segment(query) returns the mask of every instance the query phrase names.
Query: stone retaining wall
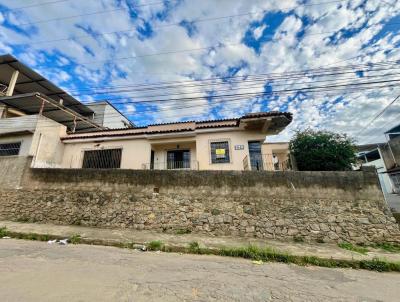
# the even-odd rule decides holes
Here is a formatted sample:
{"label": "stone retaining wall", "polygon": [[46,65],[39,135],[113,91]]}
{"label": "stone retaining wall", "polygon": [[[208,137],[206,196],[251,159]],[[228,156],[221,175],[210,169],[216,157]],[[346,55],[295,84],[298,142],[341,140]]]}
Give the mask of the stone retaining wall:
{"label": "stone retaining wall", "polygon": [[399,229],[385,203],[375,173],[371,171],[343,172],[263,172],[201,171],[150,171],[116,170],[111,171],[89,170],[33,169],[27,168],[22,178],[19,189],[7,188],[0,189],[0,219],[108,227],[118,227],[173,232],[181,231],[205,233],[212,235],[229,235],[288,240],[369,242],[393,241],[400,242]]}

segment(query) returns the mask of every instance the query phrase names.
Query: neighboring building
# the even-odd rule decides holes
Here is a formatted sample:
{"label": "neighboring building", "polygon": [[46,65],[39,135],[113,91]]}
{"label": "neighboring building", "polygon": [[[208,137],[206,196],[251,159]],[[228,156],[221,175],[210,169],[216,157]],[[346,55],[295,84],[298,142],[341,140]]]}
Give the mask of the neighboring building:
{"label": "neighboring building", "polygon": [[134,124],[130,122],[128,118],[127,118],[116,108],[108,101],[102,101],[98,102],[86,104],[87,107],[94,111],[94,116],[93,121],[102,126],[108,128],[112,129],[121,128],[133,128]]}
{"label": "neighboring building", "polygon": [[[67,93],[10,55],[2,55],[0,59],[0,156],[17,155],[35,157],[36,166],[60,166],[62,158],[62,144],[60,137],[66,135],[67,131],[73,132],[103,130],[110,128],[109,120],[110,109],[104,110],[105,114],[99,115],[89,107],[83,104]],[[115,110],[112,113],[112,119],[127,120],[122,114]],[[117,128],[121,128],[124,124],[120,122]]]}
{"label": "neighboring building", "polygon": [[400,200],[394,193],[394,189],[389,176],[387,172],[385,164],[380,149],[385,144],[370,144],[364,145],[357,146],[358,152],[357,151],[358,165],[354,168],[359,168],[362,166],[372,166],[376,169],[384,196],[387,201],[392,200]]}
{"label": "neighboring building", "polygon": [[257,169],[253,163],[263,157],[262,143],[267,135],[276,135],[292,121],[292,114],[283,112],[265,112],[248,114],[238,118],[219,120],[182,122],[151,125],[144,127],[136,127],[107,101],[85,105],[11,56],[0,56],[0,156],[32,156],[32,167],[89,168],[158,169],[242,170]]}
{"label": "neighboring building", "polygon": [[363,145],[358,147],[358,151],[357,155],[360,166],[374,166],[376,169],[384,196],[390,208],[396,212],[400,212],[400,170],[397,163],[400,158],[400,137],[387,135],[392,130],[390,130],[385,134],[390,138],[387,143]]}
{"label": "neighboring building", "polygon": [[390,177],[392,184],[393,190],[395,193],[400,194],[400,125],[395,127],[385,132],[385,134],[388,140],[386,144],[382,144],[379,149],[386,168],[386,172]]}

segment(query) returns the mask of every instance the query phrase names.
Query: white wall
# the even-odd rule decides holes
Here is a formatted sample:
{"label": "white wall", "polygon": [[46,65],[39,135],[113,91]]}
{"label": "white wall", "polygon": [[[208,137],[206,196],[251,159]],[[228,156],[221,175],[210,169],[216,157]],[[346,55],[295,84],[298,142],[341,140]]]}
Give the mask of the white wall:
{"label": "white wall", "polygon": [[124,121],[129,125],[129,120],[125,117],[117,110],[112,106],[105,102],[101,102],[99,103],[87,104],[87,106],[95,112],[94,122],[98,123],[98,124],[111,129],[122,128],[126,128]]}
{"label": "white wall", "polygon": [[33,166],[38,168],[39,167],[60,167],[62,161],[64,150],[64,145],[61,141],[61,137],[66,135],[66,127],[52,120],[45,117],[41,116],[38,120],[37,126],[33,137],[31,147],[29,153],[30,155],[34,156],[33,161]]}
{"label": "white wall", "polygon": [[386,168],[382,159],[381,158],[367,163],[363,163],[362,166],[374,166],[377,170],[383,193],[386,194],[391,193],[393,192],[392,188],[392,184],[390,178],[388,174],[382,172],[386,172]]}

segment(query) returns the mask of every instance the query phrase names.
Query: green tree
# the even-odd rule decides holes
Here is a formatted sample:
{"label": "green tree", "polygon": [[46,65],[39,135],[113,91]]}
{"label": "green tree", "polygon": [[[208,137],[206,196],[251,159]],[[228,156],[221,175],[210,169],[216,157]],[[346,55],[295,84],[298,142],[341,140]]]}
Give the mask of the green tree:
{"label": "green tree", "polygon": [[327,131],[316,131],[308,129],[306,130],[297,132],[290,142],[289,148],[296,161],[297,167],[300,171],[326,171],[349,170],[351,169],[351,165],[356,162],[355,147],[353,140],[346,135]]}

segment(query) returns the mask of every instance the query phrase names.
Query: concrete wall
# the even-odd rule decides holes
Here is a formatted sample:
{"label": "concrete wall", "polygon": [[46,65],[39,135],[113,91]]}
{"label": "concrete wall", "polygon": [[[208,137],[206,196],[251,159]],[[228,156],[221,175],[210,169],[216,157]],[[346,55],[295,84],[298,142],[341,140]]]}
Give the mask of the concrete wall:
{"label": "concrete wall", "polygon": [[[181,229],[213,235],[227,235],[290,240],[300,237],[304,240],[331,241],[372,242],[391,241],[400,242],[399,229],[385,203],[379,188],[377,176],[374,172],[357,171],[341,172],[317,172],[185,171],[82,170],[64,169],[28,169],[21,180],[20,189],[16,190],[11,187],[0,189],[0,219],[17,220],[27,220],[46,223],[67,224],[76,224],[89,226],[116,227],[172,232]],[[3,178],[12,178],[13,173],[4,173]]]}
{"label": "concrete wall", "polygon": [[[26,156],[6,156],[4,157],[0,157],[0,189],[15,189],[20,187],[21,181],[23,177],[31,162],[31,158]],[[0,207],[2,206],[0,203]]]}
{"label": "concrete wall", "polygon": [[64,152],[64,145],[59,138],[66,135],[66,127],[52,120],[42,116],[39,117],[35,132],[33,137],[29,155],[34,157],[33,162],[34,167],[61,167],[62,160]]}

